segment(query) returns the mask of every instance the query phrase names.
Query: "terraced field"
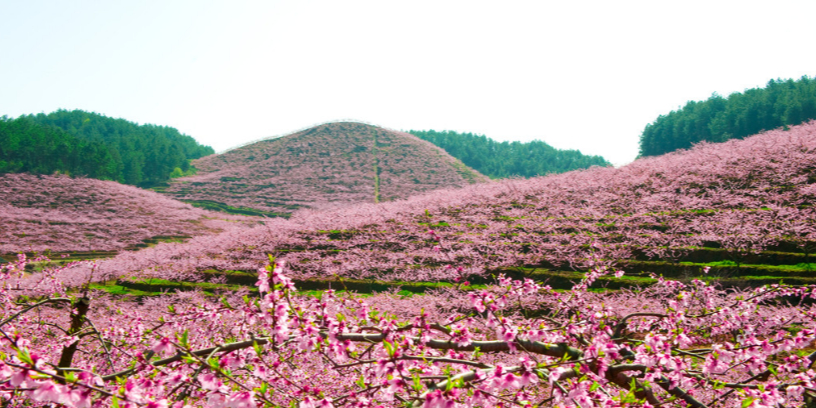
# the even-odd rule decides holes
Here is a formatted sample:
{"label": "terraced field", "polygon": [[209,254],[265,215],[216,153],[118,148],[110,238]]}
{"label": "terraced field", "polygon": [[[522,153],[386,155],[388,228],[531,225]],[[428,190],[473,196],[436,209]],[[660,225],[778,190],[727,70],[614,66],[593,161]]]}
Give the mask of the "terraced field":
{"label": "terraced field", "polygon": [[38,254],[46,253],[59,258],[64,255],[71,259],[105,258],[123,251],[134,251],[163,242],[181,242],[195,235],[206,235],[253,223],[256,219],[203,210],[152,192],[110,181],[60,176],[17,174],[5,174],[0,176],[0,259],[13,260],[17,253]]}
{"label": "terraced field", "polygon": [[161,242],[92,263],[68,263],[52,268],[45,258],[3,266],[1,292],[6,309],[7,349],[17,352],[4,360],[7,383],[37,387],[13,398],[53,402],[80,400],[88,407],[94,392],[102,406],[171,406],[217,404],[224,407],[281,406],[534,406],[587,406],[746,407],[767,399],[774,406],[807,407],[816,395],[811,367],[816,358],[816,287],[812,254],[816,248],[816,123],[637,162],[619,169],[596,169],[528,180],[511,180],[431,193],[403,200],[328,211],[299,211],[289,219],[271,218],[249,228],[230,228],[217,235],[197,235],[183,242]]}
{"label": "terraced field", "polygon": [[[358,291],[391,289],[421,292],[439,283],[485,283],[496,273],[529,277],[557,288],[568,288],[591,270],[624,271],[621,277],[610,274],[600,277],[594,287],[611,289],[651,285],[658,277],[715,281],[725,286],[742,287],[776,283],[804,284],[815,283],[813,254],[816,244],[814,208],[811,203],[816,202],[816,123],[717,145],[701,145],[689,151],[636,162],[620,169],[600,168],[528,180],[510,180],[455,190],[441,191],[403,201],[326,212],[302,212],[291,219],[270,221],[264,226],[211,239],[193,239],[183,245],[165,245],[145,250],[142,257],[151,259],[150,268],[131,256],[123,269],[115,259],[110,262],[111,274],[130,276],[141,285],[153,276],[179,281],[193,279],[252,286],[254,270],[264,264],[268,253],[285,260],[298,283],[315,288],[343,285]],[[216,277],[213,271],[244,271]]]}

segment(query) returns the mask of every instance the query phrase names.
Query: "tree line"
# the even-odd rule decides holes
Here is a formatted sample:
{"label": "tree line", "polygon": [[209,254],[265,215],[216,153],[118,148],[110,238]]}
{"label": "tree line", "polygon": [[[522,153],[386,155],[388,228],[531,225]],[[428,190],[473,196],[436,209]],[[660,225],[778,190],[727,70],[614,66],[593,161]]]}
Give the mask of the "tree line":
{"label": "tree line", "polygon": [[166,181],[172,175],[179,175],[190,170],[190,160],[215,153],[211,147],[198,144],[192,137],[182,134],[174,128],[149,124],[141,125],[121,119],[115,119],[98,114],[79,110],[59,110],[49,114],[25,115],[12,119],[5,116],[0,117],[0,173],[10,173],[25,172],[37,174],[51,174],[57,172],[106,180],[113,180],[130,185],[149,186]]}
{"label": "tree line", "polygon": [[646,126],[640,138],[640,156],[654,156],[689,147],[698,142],[720,142],[734,138],[742,138],[768,130],[800,124],[811,119],[816,119],[816,81],[804,75],[800,80],[772,80],[763,88],[748,89],[742,93],[734,93],[725,98],[715,93],[706,101],[690,101],[682,108],[660,116],[653,122]]}
{"label": "tree line", "polygon": [[505,178],[514,176],[531,177],[553,173],[560,173],[595,166],[610,166],[610,163],[600,156],[585,155],[576,150],[559,150],[539,140],[524,143],[516,141],[512,142],[498,142],[483,135],[450,131],[429,131],[410,130],[407,132],[440,147],[470,167],[491,178]]}

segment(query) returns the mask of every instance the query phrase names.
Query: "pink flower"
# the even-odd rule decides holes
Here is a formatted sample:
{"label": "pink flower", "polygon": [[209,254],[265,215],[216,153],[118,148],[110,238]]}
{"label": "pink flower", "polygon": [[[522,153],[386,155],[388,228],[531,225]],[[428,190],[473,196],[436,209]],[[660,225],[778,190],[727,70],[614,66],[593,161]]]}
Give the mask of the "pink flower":
{"label": "pink flower", "polygon": [[519,382],[519,377],[511,373],[507,373],[501,378],[500,387],[504,389],[513,388],[519,388],[522,386],[520,380]]}
{"label": "pink flower", "polygon": [[257,408],[254,398],[254,392],[249,391],[247,392],[240,392],[232,394],[227,400],[227,407],[232,408]]}
{"label": "pink flower", "polygon": [[797,398],[799,397],[804,393],[805,389],[800,385],[791,385],[793,386],[788,386],[786,389],[786,393],[792,398]]}
{"label": "pink flower", "polygon": [[12,386],[17,387],[25,388],[30,387],[31,380],[29,376],[29,370],[21,369],[23,370],[18,371],[11,376],[10,382]]}
{"label": "pink flower", "polygon": [[258,280],[255,285],[259,287],[259,292],[263,293],[268,292],[270,288],[269,284],[268,271],[264,268],[260,268],[256,271],[258,271]]}
{"label": "pink flower", "polygon": [[162,400],[154,401],[149,401],[145,407],[146,408],[168,408],[168,403],[166,399],[160,399]]}
{"label": "pink flower", "polygon": [[171,354],[174,350],[174,346],[168,337],[163,337],[153,345],[151,349],[153,351],[157,354],[162,354],[166,352]]}
{"label": "pink flower", "polygon": [[70,403],[71,398],[71,394],[69,390],[66,386],[54,383],[50,381],[48,381],[39,384],[32,394],[32,399],[44,402],[54,402],[62,404]]}
{"label": "pink flower", "polygon": [[317,402],[314,398],[310,396],[306,396],[299,404],[299,408],[318,408]]}
{"label": "pink flower", "polygon": [[537,375],[533,372],[529,371],[524,371],[526,372],[523,372],[519,380],[519,384],[522,386],[530,385],[530,384],[534,385],[538,383],[538,379]]}
{"label": "pink flower", "polygon": [[440,390],[436,390],[425,395],[425,400],[423,404],[423,408],[450,408],[454,406],[453,401],[447,401]]}
{"label": "pink flower", "polygon": [[13,374],[13,370],[7,365],[1,361],[0,362],[0,380],[4,380],[11,376]]}
{"label": "pink flower", "polygon": [[198,375],[198,379],[201,384],[202,388],[206,390],[216,390],[222,385],[219,379],[213,374],[209,374]]}
{"label": "pink flower", "polygon": [[78,389],[74,389],[71,393],[71,401],[73,401],[73,407],[78,408],[91,408],[92,402],[93,390],[83,387]]}
{"label": "pink flower", "polygon": [[482,298],[481,298],[477,295],[473,293],[471,293],[468,295],[474,308],[480,313],[483,313],[486,309],[485,303],[484,302]]}
{"label": "pink flower", "polygon": [[560,378],[561,374],[569,370],[567,370],[561,367],[560,367],[550,371],[549,378],[549,383],[552,384],[560,380]]}

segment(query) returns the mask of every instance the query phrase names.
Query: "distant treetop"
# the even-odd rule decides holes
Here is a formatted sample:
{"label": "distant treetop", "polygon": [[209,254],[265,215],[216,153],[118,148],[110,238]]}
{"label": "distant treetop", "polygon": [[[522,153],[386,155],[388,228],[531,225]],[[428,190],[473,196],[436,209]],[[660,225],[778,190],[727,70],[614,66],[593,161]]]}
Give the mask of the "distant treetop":
{"label": "distant treetop", "polygon": [[683,108],[658,117],[654,122],[647,125],[640,138],[640,156],[654,156],[689,147],[701,141],[720,142],[733,138],[742,138],[762,132],[791,125],[797,125],[816,118],[816,81],[804,75],[799,81],[778,79],[769,81],[765,88],[748,89],[742,93],[734,93],[725,98],[716,94],[703,102],[689,101]]}
{"label": "distant treetop", "polygon": [[122,119],[115,119],[98,114],[79,110],[59,110],[50,114],[24,115],[16,119],[0,118],[0,173],[25,172],[39,174],[49,174],[57,172],[109,180],[115,180],[126,184],[146,186],[158,184],[168,180],[172,174],[179,175],[189,171],[191,160],[215,153],[211,147],[200,145],[192,137],[182,134],[174,128],[149,124],[141,125]]}
{"label": "distant treetop", "polygon": [[513,176],[530,177],[554,173],[561,173],[593,166],[610,166],[610,163],[600,156],[587,156],[576,150],[559,150],[541,141],[536,140],[526,143],[516,142],[497,142],[483,135],[450,131],[429,131],[409,130],[408,132],[440,147],[470,167],[492,178],[504,178]]}

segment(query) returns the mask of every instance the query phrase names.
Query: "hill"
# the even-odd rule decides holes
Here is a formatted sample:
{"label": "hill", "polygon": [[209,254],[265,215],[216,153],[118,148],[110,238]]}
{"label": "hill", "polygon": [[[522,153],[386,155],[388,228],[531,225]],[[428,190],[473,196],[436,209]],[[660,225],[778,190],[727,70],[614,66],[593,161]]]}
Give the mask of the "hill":
{"label": "hill", "polygon": [[56,171],[81,176],[112,180],[131,185],[148,186],[166,181],[173,175],[179,176],[190,171],[189,161],[213,153],[212,148],[198,144],[192,137],[180,133],[174,128],[147,124],[141,125],[121,119],[115,119],[91,112],[59,110],[53,113],[22,116],[16,119],[0,118],[0,172],[26,172],[42,174],[50,174]]}
{"label": "hill", "polygon": [[[239,230],[128,252],[96,264],[26,265],[24,259],[3,267],[4,320],[15,336],[8,343],[18,354],[3,361],[11,386],[40,388],[10,394],[16,406],[32,405],[29,401],[90,406],[93,390],[103,406],[120,404],[120,397],[155,407],[188,404],[230,406],[436,406],[565,405],[683,407],[809,406],[811,363],[816,360],[813,303],[816,291],[812,253],[816,248],[816,121],[805,125],[637,161],[622,168],[598,168],[526,180],[517,179],[433,193],[381,204],[364,204],[332,211],[298,211],[290,219],[276,218],[249,230]],[[50,361],[57,369],[36,371],[37,364]],[[88,292],[75,289],[90,281]]]}
{"label": "hill", "polygon": [[770,80],[765,88],[748,89],[742,93],[734,93],[725,98],[716,94],[707,100],[699,102],[689,101],[683,108],[661,116],[645,128],[640,138],[640,156],[656,156],[679,149],[688,148],[701,141],[720,142],[733,138],[743,138],[764,131],[792,125],[797,125],[816,118],[816,80],[806,76],[798,80]]}
{"label": "hill", "polygon": [[532,177],[554,173],[559,173],[596,166],[606,167],[612,165],[600,156],[587,156],[576,150],[560,150],[538,140],[525,143],[517,142],[497,142],[483,135],[445,131],[439,132],[432,130],[425,131],[409,130],[409,133],[438,146],[470,167],[492,178],[504,178],[516,176]]}
{"label": "hill", "polygon": [[270,215],[286,215],[300,208],[323,209],[351,203],[373,203],[404,198],[415,194],[440,188],[461,187],[488,179],[438,148],[411,135],[359,123],[344,122],[325,124],[280,138],[262,141],[217,155],[210,156],[194,161],[198,175],[173,180],[163,193],[193,204],[249,212],[260,211]]}
{"label": "hill", "polygon": [[213,233],[236,224],[242,218],[202,210],[155,193],[111,181],[59,176],[20,174],[6,174],[0,176],[0,254],[12,254],[18,252],[114,252],[127,249],[137,249],[161,241],[180,241],[195,235]]}
{"label": "hill", "polygon": [[[193,239],[187,244],[164,248],[160,254],[144,250],[139,256],[163,267],[143,271],[150,276],[240,270],[248,271],[246,275],[225,274],[227,282],[254,282],[254,271],[265,262],[269,253],[287,262],[292,274],[301,281],[345,279],[342,284],[351,287],[355,278],[363,288],[391,284],[423,291],[427,281],[483,280],[491,273],[523,274],[565,289],[585,277],[584,271],[594,268],[625,271],[626,276],[601,278],[601,284],[614,288],[654,284],[653,273],[668,277],[718,279],[724,284],[742,286],[769,283],[813,283],[816,219],[816,121],[803,125],[719,144],[701,144],[691,149],[653,158],[640,159],[622,168],[597,168],[523,180],[515,179],[446,191],[438,191],[401,201],[326,211],[300,211],[289,220],[278,220],[265,226],[204,239]],[[119,274],[139,270],[140,261],[130,259],[124,267],[115,260],[106,267]]]}

